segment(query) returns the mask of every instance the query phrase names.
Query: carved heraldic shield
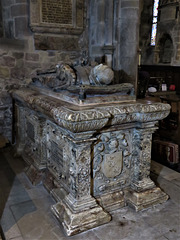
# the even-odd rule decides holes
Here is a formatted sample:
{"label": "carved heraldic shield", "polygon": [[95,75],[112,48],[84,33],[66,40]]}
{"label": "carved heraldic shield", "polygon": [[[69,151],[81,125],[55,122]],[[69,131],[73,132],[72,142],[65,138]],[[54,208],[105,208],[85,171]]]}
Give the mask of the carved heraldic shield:
{"label": "carved heraldic shield", "polygon": [[102,171],[107,178],[112,178],[117,176],[122,172],[123,162],[122,155],[122,151],[118,151],[120,152],[116,152],[111,154],[105,154],[105,157],[101,167],[102,167]]}

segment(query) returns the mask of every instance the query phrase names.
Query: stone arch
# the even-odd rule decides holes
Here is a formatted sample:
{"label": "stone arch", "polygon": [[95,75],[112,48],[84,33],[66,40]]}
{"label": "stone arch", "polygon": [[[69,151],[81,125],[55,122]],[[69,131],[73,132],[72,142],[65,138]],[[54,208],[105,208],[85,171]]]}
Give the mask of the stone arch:
{"label": "stone arch", "polygon": [[161,63],[166,64],[171,63],[172,55],[173,57],[173,42],[171,37],[168,33],[164,33],[161,38],[160,38],[158,42],[159,56],[159,63]]}

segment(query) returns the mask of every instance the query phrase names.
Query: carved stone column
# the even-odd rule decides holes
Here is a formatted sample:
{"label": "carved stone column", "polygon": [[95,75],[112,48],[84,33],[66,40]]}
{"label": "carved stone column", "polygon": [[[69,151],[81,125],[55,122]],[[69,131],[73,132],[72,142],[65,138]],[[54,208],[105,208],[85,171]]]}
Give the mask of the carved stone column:
{"label": "carved stone column", "polygon": [[129,190],[125,190],[125,199],[127,203],[138,211],[158,203],[162,203],[168,199],[168,195],[160,190],[160,188],[156,187],[154,183],[150,178],[151,153],[152,134],[158,127],[150,127],[145,124],[144,128],[135,128],[133,132],[132,146],[133,146],[132,154],[131,183],[131,187]]}
{"label": "carved stone column", "polygon": [[152,134],[157,128],[155,127],[151,128],[138,129],[136,127],[133,132],[132,147],[133,145],[132,162],[132,171],[131,186],[134,190],[139,191],[140,191],[154,187],[154,183],[150,178],[150,174],[151,154],[151,146]]}
{"label": "carved stone column", "polygon": [[52,211],[62,224],[68,236],[73,235],[100,225],[108,222],[111,220],[111,216],[102,209],[97,203],[94,197],[92,197],[91,192],[91,144],[96,139],[86,139],[88,140],[76,141],[73,140],[69,141],[71,152],[71,156],[69,170],[69,194],[60,202],[52,206]]}
{"label": "carved stone column", "polygon": [[22,156],[29,166],[26,171],[26,173],[33,185],[36,185],[42,182],[42,181],[46,167],[46,163],[47,159],[46,154],[46,132],[44,127],[45,125],[45,119],[40,116],[36,113],[32,111],[26,111],[26,115],[25,120],[26,124],[25,129],[26,138],[25,140],[25,144]]}

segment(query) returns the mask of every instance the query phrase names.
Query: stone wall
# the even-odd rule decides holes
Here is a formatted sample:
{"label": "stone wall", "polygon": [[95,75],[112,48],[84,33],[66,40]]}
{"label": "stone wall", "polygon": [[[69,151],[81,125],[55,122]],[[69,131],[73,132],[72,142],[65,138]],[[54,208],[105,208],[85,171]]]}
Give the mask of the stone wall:
{"label": "stone wall", "polygon": [[[0,7],[0,86],[0,133],[6,136],[11,142],[12,126],[12,122],[10,121],[11,109],[11,102],[9,98],[4,98],[4,93],[14,88],[18,88],[27,84],[31,81],[32,76],[36,73],[37,70],[49,69],[56,66],[57,63],[62,61],[67,62],[73,62],[80,61],[84,56],[85,58],[88,51],[88,34],[85,32],[88,31],[86,19],[86,1],[84,1],[84,5],[80,4],[83,1],[79,0],[76,2],[79,4],[76,11],[84,12],[84,16],[78,14],[77,24],[84,20],[81,31],[72,35],[70,32],[63,33],[39,32],[33,31],[30,25],[31,21],[30,7],[30,3],[37,1],[29,0],[2,0]],[[3,96],[1,100],[1,94],[3,91]],[[51,26],[47,27],[51,30]],[[39,16],[40,12],[36,15]]]}
{"label": "stone wall", "polygon": [[141,5],[140,24],[140,31],[139,46],[141,50],[141,64],[143,65],[149,64],[153,64],[154,51],[154,47],[151,47],[150,42],[151,44],[151,38],[152,20],[152,9],[153,7],[152,2],[154,1],[150,0],[146,0],[146,1],[141,0]]}
{"label": "stone wall", "polygon": [[113,69],[118,71],[123,70],[135,80],[137,73],[137,58],[139,35],[139,0],[116,0],[112,1],[106,0],[92,0],[90,6],[90,12],[91,16],[90,21],[90,54],[91,58],[96,60],[103,61],[103,60],[113,67]]}
{"label": "stone wall", "polygon": [[[2,14],[3,36],[0,40],[0,90],[7,90],[14,86],[15,87],[27,84],[31,79],[35,72],[40,69],[48,69],[55,66],[59,61],[73,62],[82,58],[88,50],[88,44],[87,37],[85,37],[86,33],[84,32],[78,35],[68,37],[68,34],[40,33],[37,34],[31,30],[29,12],[30,6],[28,0],[1,0],[2,8]],[[48,50],[47,49],[47,43],[49,43]],[[84,24],[86,25],[86,20]]]}
{"label": "stone wall", "polygon": [[[3,38],[0,38],[0,61],[1,65],[0,70],[0,89],[9,89],[9,85],[23,85],[29,82],[35,71],[39,69],[46,69],[56,65],[60,61],[69,61],[73,62],[88,56],[93,60],[101,62],[106,58],[106,62],[113,67],[113,69],[118,71],[122,69],[128,74],[132,76],[135,82],[137,71],[137,57],[139,32],[139,0],[97,0],[86,1],[78,0],[76,1],[72,0],[72,19],[75,19],[75,23],[67,24],[61,22],[57,23],[51,22],[47,24],[47,19],[40,19],[40,0],[2,0],[2,10]],[[63,0],[58,7],[60,11]],[[66,11],[71,11],[71,8]]]}
{"label": "stone wall", "polygon": [[[160,1],[158,21],[157,30],[156,45],[151,47],[151,37],[152,21],[152,17],[153,1],[150,0],[144,1],[141,0],[142,6],[141,18],[140,31],[140,45],[139,43],[141,49],[142,55],[141,61],[142,65],[165,64],[176,66],[180,65],[180,13],[179,11],[180,7],[180,0],[164,1]],[[162,61],[162,52],[165,45],[166,40],[172,43],[172,50],[169,45],[169,49],[165,49],[165,51],[169,52],[168,55],[171,55],[170,60],[165,58]]]}
{"label": "stone wall", "polygon": [[[179,66],[180,64],[180,12],[179,14],[180,1],[178,0],[171,0],[173,1],[162,2],[159,7],[159,18],[157,36],[157,43],[155,48],[155,52],[154,61],[156,63],[166,63],[166,62],[173,66]],[[171,55],[170,56],[170,60],[168,62],[166,56],[162,57],[162,51],[165,52],[169,52],[165,54]],[[169,47],[169,50],[167,44],[164,44],[168,41],[173,43],[168,45],[173,45]]]}

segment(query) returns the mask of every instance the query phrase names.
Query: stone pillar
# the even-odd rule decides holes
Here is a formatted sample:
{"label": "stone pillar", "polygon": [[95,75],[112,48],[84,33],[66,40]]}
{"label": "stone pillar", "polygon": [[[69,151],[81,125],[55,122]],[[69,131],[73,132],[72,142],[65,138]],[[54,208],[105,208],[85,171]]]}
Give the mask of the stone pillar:
{"label": "stone pillar", "polygon": [[137,71],[137,54],[139,39],[139,0],[135,0],[131,1],[127,0],[122,0],[120,1],[115,1],[115,8],[116,10],[115,15],[115,19],[114,40],[116,47],[116,49],[114,53],[114,64],[113,69],[118,70],[123,69],[126,73],[130,75],[135,79],[136,79]]}
{"label": "stone pillar", "polygon": [[154,183],[150,178],[151,155],[151,150],[152,134],[158,127],[150,127],[146,123],[143,128],[135,128],[134,130],[132,142],[133,146],[132,155],[132,159],[131,186],[129,190],[125,190],[125,199],[128,205],[132,206],[136,211],[138,211],[153,205],[164,202],[168,199],[168,195],[166,193],[162,192],[160,188],[156,187]]}
{"label": "stone pillar", "polygon": [[52,206],[52,210],[55,215],[62,224],[64,228],[67,235],[70,236],[78,233],[92,228],[108,222],[111,220],[111,216],[102,209],[97,203],[94,197],[92,197],[91,192],[92,185],[91,184],[91,144],[96,139],[85,139],[87,140],[77,141],[72,140],[69,142],[72,147],[72,157],[70,161],[69,171],[70,175],[69,181],[70,187],[70,191],[68,195],[60,202]]}
{"label": "stone pillar", "polygon": [[150,174],[151,154],[151,148],[152,134],[157,128],[155,127],[153,128],[137,129],[134,129],[133,138],[133,143],[132,166],[133,164],[132,171],[131,186],[134,190],[139,191],[140,191],[154,187],[154,182],[151,181],[149,176]]}
{"label": "stone pillar", "polygon": [[90,4],[90,23],[89,46],[90,58],[93,60],[102,61],[102,58],[105,57],[105,63],[110,67],[112,67],[113,54],[114,50],[113,42],[114,20],[114,0],[92,0]]}
{"label": "stone pillar", "polygon": [[114,1],[112,0],[113,1],[106,0],[105,3],[106,8],[105,9],[105,43],[103,48],[102,49],[104,53],[105,57],[105,63],[110,67],[112,67],[113,55],[114,49],[113,42],[113,38],[114,20]]}

